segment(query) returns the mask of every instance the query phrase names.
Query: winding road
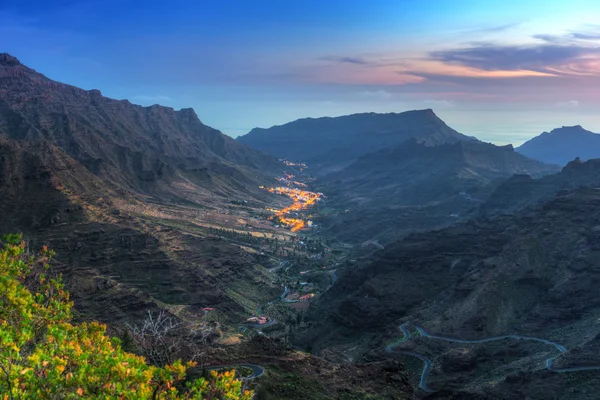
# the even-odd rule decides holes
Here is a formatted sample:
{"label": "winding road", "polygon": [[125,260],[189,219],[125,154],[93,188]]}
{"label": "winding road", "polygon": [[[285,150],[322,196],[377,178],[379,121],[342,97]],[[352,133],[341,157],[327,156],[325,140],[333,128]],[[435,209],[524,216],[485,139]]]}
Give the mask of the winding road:
{"label": "winding road", "polygon": [[[506,335],[481,339],[469,340],[454,338],[431,334],[419,326],[414,326],[421,336],[431,339],[464,344],[478,344],[510,339],[518,340],[535,341],[552,346],[558,350],[560,354],[550,358],[546,359],[546,368],[550,371],[560,373],[571,372],[600,370],[600,366],[582,366],[557,369],[553,368],[553,361],[562,354],[568,351],[565,347],[555,342],[541,338],[519,335]],[[432,361],[422,354],[408,351],[400,351],[397,353],[412,356],[418,358],[424,362],[424,367],[421,376],[419,387],[425,391],[430,392],[434,391],[427,386],[427,379],[433,365]],[[385,350],[389,353],[393,352],[394,347],[411,339],[411,333],[408,328],[409,324],[405,323],[398,328],[403,332],[403,338],[387,346]]]}
{"label": "winding road", "polygon": [[[240,363],[238,364],[212,366],[204,367],[208,370],[212,370],[233,369],[237,367],[244,367],[252,370],[252,374],[241,379],[248,380],[257,378],[263,375],[265,371],[263,367],[255,364]],[[273,325],[278,322],[275,319],[271,319],[267,324],[247,324],[242,329],[242,334],[248,327],[259,328],[264,328]],[[286,285],[282,294],[278,298],[279,301],[284,302],[295,302],[300,300],[292,300],[286,301],[285,298],[289,293],[289,289]],[[327,290],[333,286],[337,282],[338,278],[335,269],[330,272],[332,282],[331,283]],[[405,332],[405,340],[408,340],[410,333],[404,326],[400,328]],[[262,304],[256,310],[257,315],[262,316]],[[432,364],[429,360],[422,358],[428,365],[429,370]],[[414,352],[413,356],[421,358],[422,357]],[[428,372],[424,375],[426,380]],[[424,386],[426,387],[426,382],[423,382]],[[263,334],[260,330],[258,334]],[[276,268],[280,268],[282,264]]]}
{"label": "winding road", "polygon": [[331,270],[330,273],[331,281],[330,285],[319,295],[322,295],[332,288],[338,280],[338,278],[336,270]]}
{"label": "winding road", "polygon": [[268,271],[273,273],[285,266],[288,262],[286,261],[281,261],[277,267],[271,268],[267,270],[270,270]]}
{"label": "winding road", "polygon": [[336,270],[331,270],[333,271],[330,271],[332,282],[330,287],[334,285],[338,280],[338,278]]}
{"label": "winding road", "polygon": [[[421,376],[419,387],[423,390],[427,392],[434,392],[427,385],[427,379],[433,364],[431,360],[425,356],[421,354],[409,351],[400,351],[399,354],[403,354],[411,356],[418,358],[424,362],[423,370]],[[411,336],[410,330],[408,328],[408,323],[405,323],[398,328],[403,332],[404,336],[399,340],[387,346],[385,350],[386,352],[391,353],[393,352],[393,348],[409,340]]]}

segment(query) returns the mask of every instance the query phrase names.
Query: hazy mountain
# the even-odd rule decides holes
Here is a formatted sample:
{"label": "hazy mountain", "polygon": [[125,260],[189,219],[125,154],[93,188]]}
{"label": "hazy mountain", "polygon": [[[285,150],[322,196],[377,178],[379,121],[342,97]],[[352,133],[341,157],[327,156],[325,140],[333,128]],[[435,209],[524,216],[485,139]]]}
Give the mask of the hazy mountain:
{"label": "hazy mountain", "polygon": [[517,151],[526,156],[543,162],[560,165],[564,165],[576,158],[584,160],[595,158],[600,158],[600,135],[586,130],[578,125],[577,126],[565,127],[555,129],[550,132],[545,132],[518,147]]}
{"label": "hazy mountain", "polygon": [[537,176],[558,171],[557,167],[529,159],[514,151],[512,146],[498,146],[473,140],[430,146],[413,139],[397,147],[365,155],[348,167],[320,178],[316,181],[317,188],[328,195],[328,205],[341,211],[337,214],[331,214],[324,220],[325,232],[346,242],[360,243],[374,238],[383,243],[400,235],[419,230],[435,228],[457,221],[467,211],[479,205],[505,179],[515,174],[529,174]]}
{"label": "hazy mountain", "polygon": [[552,174],[536,179],[528,175],[516,175],[502,182],[479,208],[478,212],[482,215],[490,215],[500,213],[510,213],[526,207],[534,206],[551,198],[561,191],[574,189],[585,186],[594,187],[600,187],[600,159],[594,159],[586,162],[576,159],[565,166],[560,173]]}
{"label": "hazy mountain", "polygon": [[445,124],[431,109],[398,113],[379,114],[373,113],[354,114],[340,117],[310,118],[302,119],[268,129],[256,128],[246,135],[239,137],[239,141],[252,147],[289,160],[308,162],[310,168],[320,171],[336,170],[351,163],[363,155],[380,150],[395,147],[409,139],[414,138],[421,142],[431,145],[461,141],[469,141],[473,139],[457,132]]}

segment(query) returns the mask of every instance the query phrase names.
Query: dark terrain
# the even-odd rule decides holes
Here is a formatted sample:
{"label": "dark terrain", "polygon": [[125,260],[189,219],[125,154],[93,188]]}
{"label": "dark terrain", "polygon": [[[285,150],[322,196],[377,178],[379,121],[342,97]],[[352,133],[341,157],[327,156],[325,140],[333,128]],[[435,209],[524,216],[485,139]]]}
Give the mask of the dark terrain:
{"label": "dark terrain", "polygon": [[474,140],[429,146],[413,139],[398,147],[368,154],[341,171],[323,176],[315,182],[317,189],[327,194],[329,206],[338,211],[322,219],[325,234],[347,243],[376,243],[384,245],[403,235],[413,232],[443,227],[466,218],[471,210],[486,201],[492,191],[507,178],[515,174],[526,174],[536,177],[557,171],[559,168],[529,159],[515,152],[511,146],[500,147]]}
{"label": "dark terrain", "polygon": [[[316,220],[322,235],[353,245],[354,266],[338,271],[339,281],[308,310],[305,326],[295,333],[295,343],[329,360],[350,363],[396,358],[407,364],[415,383],[423,379],[423,362],[413,354],[433,360],[425,379],[428,389],[435,392],[426,398],[555,399],[592,399],[598,388],[598,348],[600,305],[594,294],[600,279],[596,233],[600,231],[600,215],[595,207],[600,199],[600,169],[598,159],[585,162],[564,152],[570,163],[561,170],[555,158],[548,164],[528,158],[508,146],[499,147],[462,136],[440,136],[427,124],[438,117],[428,111],[416,111],[394,116],[411,116],[411,124],[420,118],[423,127],[417,136],[398,122],[396,140],[377,150],[367,146],[329,152],[291,145],[301,134],[303,125],[324,133],[327,148],[327,125],[341,122],[334,119],[303,120],[267,130],[255,130],[242,140],[290,159],[314,160],[318,171],[314,186],[327,196]],[[467,341],[514,335],[536,338],[532,341],[509,339],[478,343],[456,343],[420,337],[416,325],[433,334]],[[417,337],[402,342],[401,324],[408,324]],[[564,347],[565,354],[538,340],[550,340]],[[547,370],[548,359],[553,359],[552,370]],[[375,122],[370,130],[380,132]],[[424,397],[427,392],[420,390],[417,396]],[[347,134],[354,140],[362,136]],[[346,121],[360,116],[347,116]],[[342,128],[336,134],[342,138]]]}
{"label": "dark terrain", "polygon": [[[368,350],[381,349],[401,335],[397,327],[404,322],[417,324],[436,334],[456,338],[473,339],[512,334],[540,337],[558,342],[569,350],[554,362],[561,367],[599,365],[598,348],[600,304],[595,292],[600,282],[598,236],[600,229],[600,214],[597,207],[600,197],[600,180],[593,184],[598,162],[592,161],[585,164],[567,167],[567,171],[576,167],[589,178],[590,186],[561,192],[537,206],[516,213],[476,219],[441,230],[412,235],[389,246],[355,268],[341,275],[338,283],[312,309],[310,317],[315,323],[298,339],[331,358],[351,356],[355,360],[373,357]],[[591,399],[598,389],[598,371],[558,374],[545,370],[544,357],[552,348],[519,344],[455,345],[428,339],[419,339],[397,348],[426,354],[435,362],[429,385],[438,390],[465,390],[478,398],[517,399],[529,394],[535,399],[550,398]],[[512,348],[513,355],[502,355],[503,348]],[[449,356],[457,358],[445,368]],[[469,361],[460,361],[466,350]],[[541,389],[548,379],[551,388]],[[549,392],[558,397],[545,397]]]}

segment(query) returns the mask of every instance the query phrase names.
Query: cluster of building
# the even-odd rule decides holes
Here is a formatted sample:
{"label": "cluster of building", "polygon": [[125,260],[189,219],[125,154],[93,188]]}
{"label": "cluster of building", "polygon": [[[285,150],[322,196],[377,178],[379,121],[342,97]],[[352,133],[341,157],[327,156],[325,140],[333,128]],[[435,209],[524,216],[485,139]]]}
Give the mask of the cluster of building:
{"label": "cluster of building", "polygon": [[281,160],[285,165],[293,167],[298,167],[302,169],[307,168],[307,165],[304,163],[296,163],[286,160]]}
{"label": "cluster of building", "polygon": [[283,177],[277,177],[276,180],[288,186],[288,187],[293,186],[304,187],[308,187],[305,183],[294,180],[295,176],[295,175],[291,174],[287,174]]}
{"label": "cluster of building", "polygon": [[306,209],[313,205],[323,197],[323,193],[317,193],[290,187],[284,187],[266,188],[262,185],[261,188],[267,190],[272,193],[276,193],[281,195],[285,195],[291,198],[294,202],[293,204],[280,210],[274,209],[267,209],[273,212],[279,219],[282,224],[291,227],[291,231],[295,232],[308,227],[312,226],[312,221],[306,221],[300,218],[289,217],[288,214],[294,212],[298,212]]}
{"label": "cluster of building", "polygon": [[246,320],[246,322],[255,323],[259,324],[260,325],[267,324],[265,323],[269,322],[268,318],[264,316],[254,316],[256,317],[251,317]]}

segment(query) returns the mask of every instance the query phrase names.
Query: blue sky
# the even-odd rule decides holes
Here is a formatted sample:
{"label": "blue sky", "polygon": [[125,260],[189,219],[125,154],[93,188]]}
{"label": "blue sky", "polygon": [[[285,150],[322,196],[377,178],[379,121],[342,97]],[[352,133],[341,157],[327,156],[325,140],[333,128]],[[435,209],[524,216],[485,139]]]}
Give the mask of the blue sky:
{"label": "blue sky", "polygon": [[500,144],[521,142],[553,127],[580,124],[593,131],[600,131],[600,2],[584,0],[518,0],[450,0],[294,0],[82,1],[54,0],[50,1],[0,0],[0,51],[9,52],[28,65],[51,78],[88,89],[99,88],[105,95],[147,105],[158,103],[176,108],[193,107],[203,122],[234,136],[245,133],[255,126],[266,127],[304,117],[333,116],[359,112],[399,112],[411,109],[431,108],[452,127],[464,133]]}

